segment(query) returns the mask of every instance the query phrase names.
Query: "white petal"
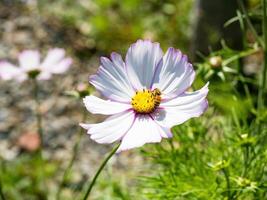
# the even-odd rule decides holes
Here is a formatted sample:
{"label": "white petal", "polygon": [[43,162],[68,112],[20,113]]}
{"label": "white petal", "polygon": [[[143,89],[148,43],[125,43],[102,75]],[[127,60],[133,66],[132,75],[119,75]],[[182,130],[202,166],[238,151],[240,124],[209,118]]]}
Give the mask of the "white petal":
{"label": "white petal", "polygon": [[90,77],[90,83],[95,86],[97,90],[101,92],[104,96],[115,101],[126,102],[130,102],[132,97],[133,96],[135,92],[129,81],[129,79],[126,73],[125,69],[124,64],[121,58],[118,54],[113,53],[111,57],[113,61],[111,61],[107,58],[103,57],[101,58],[101,62],[102,66],[100,66],[98,71],[97,74]]}
{"label": "white petal", "polygon": [[112,115],[115,114],[125,111],[132,108],[133,107],[129,104],[121,103],[108,100],[104,100],[92,95],[91,95],[84,98],[83,101],[88,111],[94,114]]}
{"label": "white petal", "polygon": [[5,61],[1,61],[0,64],[0,78],[4,80],[10,80],[14,79],[20,82],[25,80],[27,77],[27,75],[23,72],[21,68],[19,68],[13,65],[12,64]]}
{"label": "white petal", "polygon": [[132,126],[123,138],[120,146],[118,150],[116,151],[118,152],[130,149],[137,147],[139,147],[147,143],[156,143],[161,141],[162,135],[167,135],[166,131],[170,132],[164,128],[160,126],[148,115],[137,115],[135,120]]}
{"label": "white petal", "polygon": [[[169,127],[165,127],[163,126],[155,120],[153,121],[160,127],[162,128],[160,129],[164,130],[160,132],[161,137],[164,138],[170,138],[174,135],[172,135],[171,128]],[[151,116],[153,120],[153,115],[151,115]]]}
{"label": "white petal", "polygon": [[37,77],[38,80],[49,80],[51,78],[52,74],[48,72],[44,71],[41,71],[41,72]]}
{"label": "white petal", "polygon": [[135,89],[140,90],[144,88],[151,88],[152,81],[154,73],[155,70],[158,64],[161,64],[161,60],[163,55],[163,53],[158,43],[153,43],[147,40],[146,41],[140,40],[139,40],[131,46],[128,50],[126,57],[126,67],[127,73],[130,79],[132,84],[134,85]]}
{"label": "white petal", "polygon": [[41,65],[41,68],[45,71],[56,74],[60,74],[66,72],[69,68],[72,63],[72,59],[70,58],[64,58],[65,54],[65,53],[64,49],[56,48],[49,50],[49,51],[44,61]]}
{"label": "white petal", "polygon": [[70,58],[66,58],[64,59],[58,63],[53,66],[53,68],[51,65],[51,69],[48,71],[52,71],[50,72],[56,74],[61,74],[67,71],[72,63],[72,59]]}
{"label": "white petal", "polygon": [[187,57],[180,52],[181,51],[176,50],[173,48],[169,48],[163,58],[163,63],[162,67],[158,67],[155,73],[153,88],[159,88],[162,92],[163,94],[163,98],[172,98],[177,96],[187,90],[191,85],[194,80],[195,74],[195,73],[191,64],[187,62]]}
{"label": "white petal", "polygon": [[111,55],[111,59],[114,65],[119,68],[124,68],[125,70],[125,64],[120,54],[116,53],[117,52],[112,52]]}
{"label": "white petal", "polygon": [[187,92],[176,98],[165,102],[160,103],[160,109],[159,109],[154,113],[153,114],[153,118],[160,124],[165,127],[172,127],[183,123],[189,119],[194,117],[198,117],[207,109],[208,105],[206,98],[208,91],[208,84],[206,84],[203,88],[197,91],[193,92]]}
{"label": "white petal", "polygon": [[209,90],[208,88],[209,82],[199,90],[192,92],[185,92],[185,93],[181,95],[176,98],[172,99],[168,101],[162,102],[160,106],[163,107],[173,107],[189,105],[195,104],[199,101],[205,99],[207,95]]}
{"label": "white petal", "polygon": [[106,119],[104,122],[96,124],[80,124],[82,127],[88,130],[87,133],[91,135],[91,139],[99,143],[112,143],[121,139],[131,127],[134,121],[135,115],[133,111],[125,111],[127,112],[120,113],[112,116]]}
{"label": "white petal", "polygon": [[65,50],[60,48],[53,48],[55,49],[50,49],[47,54],[47,55],[44,60],[42,64],[43,67],[50,67],[59,62],[64,58],[65,54]]}
{"label": "white petal", "polygon": [[40,61],[40,55],[38,51],[34,50],[25,50],[19,54],[19,60],[20,66],[23,70],[28,71],[32,70],[39,69]]}

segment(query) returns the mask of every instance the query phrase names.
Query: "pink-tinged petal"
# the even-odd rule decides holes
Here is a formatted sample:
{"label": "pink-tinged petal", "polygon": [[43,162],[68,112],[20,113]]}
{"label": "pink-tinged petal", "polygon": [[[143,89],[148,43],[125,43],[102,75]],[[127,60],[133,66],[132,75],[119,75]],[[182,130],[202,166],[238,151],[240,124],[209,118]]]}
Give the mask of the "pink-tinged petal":
{"label": "pink-tinged petal", "polygon": [[176,98],[170,100],[166,100],[166,101],[161,103],[160,107],[173,107],[189,105],[197,104],[197,102],[202,100],[206,98],[207,95],[209,90],[208,88],[209,82],[207,84],[200,89],[196,91],[192,92],[185,92],[185,93],[181,95]]}
{"label": "pink-tinged petal", "polygon": [[147,143],[157,143],[161,141],[162,137],[163,134],[165,136],[169,133],[165,133],[166,129],[161,126],[160,126],[148,115],[137,115],[135,120],[132,126],[126,134],[122,139],[121,145],[117,151],[118,152],[142,146]]}
{"label": "pink-tinged petal", "polygon": [[38,80],[43,80],[43,81],[51,79],[52,75],[51,73],[45,71],[41,71],[41,72],[37,77]]}
{"label": "pink-tinged petal", "polygon": [[125,69],[125,64],[120,54],[116,53],[117,52],[112,52],[111,55],[111,60],[116,67]]}
{"label": "pink-tinged petal", "polygon": [[15,66],[10,63],[5,61],[1,61],[0,64],[0,79],[5,80],[12,80],[12,79],[16,80],[20,82],[24,81],[27,77],[27,75],[19,68]]}
{"label": "pink-tinged petal", "polygon": [[163,95],[163,99],[166,98],[172,98],[177,96],[181,94],[187,90],[191,85],[193,82],[195,77],[195,73],[193,68],[191,64],[188,62],[187,57],[180,52],[180,51],[173,48],[169,48],[163,58],[163,65],[157,68],[157,69],[154,75],[154,81],[153,88],[158,88],[162,91]]}
{"label": "pink-tinged petal", "polygon": [[50,72],[56,74],[61,74],[67,71],[71,65],[72,63],[72,59],[70,58],[66,58],[64,59],[58,63],[53,66],[51,66],[50,70],[47,70]]}
{"label": "pink-tinged petal", "polygon": [[164,138],[169,138],[173,137],[171,130],[171,128],[162,126],[162,125],[155,120],[154,119],[152,114],[151,117],[158,126],[162,128],[160,129],[164,130],[160,132],[161,137]]}
{"label": "pink-tinged petal", "polygon": [[65,50],[64,49],[56,48],[48,51],[48,53],[46,57],[41,65],[41,69],[44,71],[55,74],[61,74],[67,71],[72,63],[72,59],[70,58],[64,58],[65,54]]}
{"label": "pink-tinged petal", "polygon": [[44,60],[42,64],[43,69],[44,68],[47,68],[54,67],[55,64],[57,64],[64,58],[65,54],[65,50],[60,48],[53,48],[55,49],[50,49],[47,54],[47,55]]}
{"label": "pink-tinged petal", "polygon": [[103,57],[101,59],[101,65],[96,75],[92,75],[90,78],[90,83],[95,86],[97,90],[101,92],[104,96],[115,101],[124,102],[128,102],[128,104],[131,100],[131,99],[135,92],[129,81],[129,78],[126,73],[125,69],[124,64],[121,58],[118,54],[113,53],[111,57],[112,61],[107,58]]}
{"label": "pink-tinged petal", "polygon": [[208,93],[208,84],[206,84],[203,88],[197,91],[193,92],[186,92],[178,97],[165,102],[162,102],[159,109],[153,113],[153,118],[162,126],[171,128],[172,127],[183,123],[189,119],[194,117],[198,117],[202,114],[204,113],[208,106],[208,103],[206,97]]}
{"label": "pink-tinged petal", "polygon": [[87,133],[91,135],[91,139],[92,139],[98,143],[112,143],[121,139],[127,132],[132,126],[132,125],[134,121],[135,115],[133,111],[125,111],[127,112],[120,113],[112,116],[106,119],[104,122],[96,124],[80,124],[83,128],[87,129]]}
{"label": "pink-tinged petal", "polygon": [[88,111],[94,114],[111,115],[123,112],[132,108],[133,107],[129,104],[121,103],[108,100],[104,100],[92,95],[91,95],[84,98],[83,101]]}
{"label": "pink-tinged petal", "polygon": [[24,50],[24,51],[20,53],[18,58],[19,60],[20,67],[25,71],[27,71],[39,69],[40,65],[40,55],[38,51],[34,50]]}
{"label": "pink-tinged petal", "polygon": [[143,41],[144,40],[139,40],[131,46],[128,50],[126,57],[126,67],[127,73],[131,82],[136,90],[140,90],[144,88],[150,88],[152,83],[154,72],[157,66],[157,65],[161,64],[161,60],[163,55],[163,53],[160,47],[159,43],[151,43],[153,42],[147,40]]}

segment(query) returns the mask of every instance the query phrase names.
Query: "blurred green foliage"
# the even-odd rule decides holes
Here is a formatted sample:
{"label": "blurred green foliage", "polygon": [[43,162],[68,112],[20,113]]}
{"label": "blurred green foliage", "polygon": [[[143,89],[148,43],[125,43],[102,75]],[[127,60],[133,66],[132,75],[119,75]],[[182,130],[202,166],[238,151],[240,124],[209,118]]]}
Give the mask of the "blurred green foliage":
{"label": "blurred green foliage", "polygon": [[54,20],[59,20],[63,25],[76,28],[82,35],[86,37],[86,46],[92,49],[96,49],[100,52],[110,53],[112,51],[116,51],[125,52],[130,44],[141,38],[151,39],[162,43],[164,48],[174,46],[188,52],[188,48],[191,34],[191,17],[193,0],[149,0],[145,1],[137,0],[125,0],[121,1],[113,0],[81,0],[77,1],[69,0],[61,0],[57,1],[47,0],[39,0],[39,7],[42,13],[47,16],[52,16]]}
{"label": "blurred green foliage", "polygon": [[32,154],[26,154],[22,155],[17,159],[13,161],[9,161],[1,160],[1,171],[0,178],[1,176],[2,189],[5,193],[6,199],[14,200],[21,199],[47,199],[47,192],[48,188],[44,185],[44,180],[47,181],[52,180],[55,175],[57,171],[57,162],[42,161],[38,153],[34,153]]}

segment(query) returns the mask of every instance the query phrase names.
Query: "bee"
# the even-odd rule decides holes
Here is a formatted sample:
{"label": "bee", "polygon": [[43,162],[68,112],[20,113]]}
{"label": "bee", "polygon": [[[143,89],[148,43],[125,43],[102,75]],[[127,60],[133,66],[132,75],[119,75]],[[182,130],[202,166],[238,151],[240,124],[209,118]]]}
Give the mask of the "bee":
{"label": "bee", "polygon": [[152,95],[155,96],[160,96],[161,95],[161,91],[157,88],[156,88],[152,91]]}
{"label": "bee", "polygon": [[160,105],[161,99],[161,94],[162,94],[160,90],[157,88],[156,88],[152,91],[152,95],[154,99],[155,103],[155,107],[158,107]]}

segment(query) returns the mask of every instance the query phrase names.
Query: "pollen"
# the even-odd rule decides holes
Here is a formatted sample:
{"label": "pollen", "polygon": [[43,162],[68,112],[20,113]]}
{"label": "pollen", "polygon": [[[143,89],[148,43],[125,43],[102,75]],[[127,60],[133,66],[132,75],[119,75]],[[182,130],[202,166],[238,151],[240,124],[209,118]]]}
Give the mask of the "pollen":
{"label": "pollen", "polygon": [[151,90],[144,89],[141,91],[137,91],[135,95],[132,99],[132,106],[133,108],[137,113],[146,114],[154,112],[156,108],[160,105],[161,99],[161,94],[160,90],[156,88],[157,89]]}

